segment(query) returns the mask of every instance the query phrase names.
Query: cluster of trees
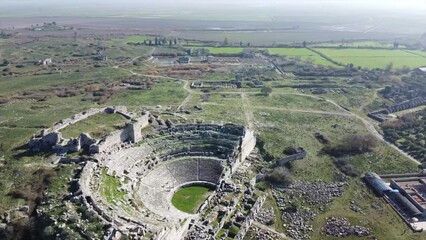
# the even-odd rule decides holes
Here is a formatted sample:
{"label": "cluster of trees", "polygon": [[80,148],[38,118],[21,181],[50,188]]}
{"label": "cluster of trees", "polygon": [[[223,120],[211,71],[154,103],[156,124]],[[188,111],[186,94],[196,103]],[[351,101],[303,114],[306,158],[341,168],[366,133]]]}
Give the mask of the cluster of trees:
{"label": "cluster of trees", "polygon": [[154,41],[152,40],[144,40],[144,44],[147,45],[168,45],[170,46],[179,44],[177,38],[171,39],[169,39],[165,37],[155,37]]}
{"label": "cluster of trees", "polygon": [[348,134],[343,137],[338,141],[333,143],[329,142],[325,144],[323,148],[323,152],[333,157],[335,166],[343,173],[348,176],[355,177],[360,175],[359,171],[352,165],[350,160],[352,156],[365,153],[370,152],[377,146],[378,142],[376,138],[372,135],[368,135]]}
{"label": "cluster of trees", "polygon": [[[224,46],[230,46],[232,45],[227,37],[226,36],[222,44]],[[245,46],[250,47],[251,45],[251,43],[250,42],[244,43],[241,41],[239,43],[240,48],[241,47]]]}
{"label": "cluster of trees", "polygon": [[374,136],[367,134],[368,135],[349,134],[345,135],[339,142],[327,144],[323,147],[323,151],[329,155],[336,157],[340,157],[348,155],[353,155],[362,154],[367,152],[371,152],[378,144],[377,140]]}
{"label": "cluster of trees", "polygon": [[2,31],[0,33],[0,39],[6,39],[10,37],[11,35],[12,34],[8,34]]}
{"label": "cluster of trees", "polygon": [[396,121],[388,122],[382,125],[384,136],[386,140],[393,143],[401,149],[420,161],[426,162],[426,109],[418,113],[411,113],[403,116]]}
{"label": "cluster of trees", "polygon": [[265,86],[261,88],[261,94],[265,96],[268,96],[272,93],[273,89],[269,86]]}

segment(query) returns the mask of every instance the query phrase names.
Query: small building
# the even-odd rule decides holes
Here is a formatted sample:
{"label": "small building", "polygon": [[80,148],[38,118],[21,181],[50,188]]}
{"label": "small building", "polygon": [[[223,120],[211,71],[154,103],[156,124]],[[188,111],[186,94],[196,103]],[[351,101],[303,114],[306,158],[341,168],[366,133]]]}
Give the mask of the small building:
{"label": "small building", "polygon": [[191,88],[202,88],[203,86],[203,82],[199,81],[195,81],[191,83]]}
{"label": "small building", "polygon": [[402,194],[406,197],[409,202],[413,205],[425,216],[426,216],[426,177],[412,177],[410,178],[405,178],[393,179],[391,182],[391,187],[398,190]]}
{"label": "small building", "polygon": [[107,61],[107,59],[108,61],[107,56],[103,55],[97,55],[97,56],[93,58],[97,61]]}
{"label": "small building", "polygon": [[178,60],[178,62],[182,64],[186,64],[190,63],[190,57],[188,56],[182,56],[184,57],[180,57]]}
{"label": "small building", "polygon": [[419,67],[421,68],[417,68],[413,70],[413,73],[421,75],[426,75],[426,67]]}
{"label": "small building", "polygon": [[388,192],[392,190],[390,186],[385,183],[377,174],[372,172],[369,172],[364,175],[364,178],[366,181],[373,189],[379,196],[383,196],[386,192]]}
{"label": "small building", "polygon": [[47,59],[43,60],[42,65],[48,65],[52,63],[52,59],[48,58],[50,59]]}
{"label": "small building", "polygon": [[392,191],[387,193],[388,198],[401,210],[403,214],[410,218],[422,216],[422,212],[406,197],[402,195],[399,191]]}

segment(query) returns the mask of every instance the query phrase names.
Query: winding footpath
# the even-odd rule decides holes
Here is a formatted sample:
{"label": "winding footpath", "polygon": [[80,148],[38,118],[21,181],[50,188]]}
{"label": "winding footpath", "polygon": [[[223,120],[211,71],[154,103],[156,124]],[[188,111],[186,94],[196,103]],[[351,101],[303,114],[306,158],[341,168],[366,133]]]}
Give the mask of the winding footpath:
{"label": "winding footpath", "polygon": [[[385,140],[383,136],[378,132],[373,123],[364,117],[348,110],[332,100],[322,97],[300,93],[273,93],[270,95],[295,95],[307,97],[325,101],[337,107],[342,112],[298,109],[291,109],[275,107],[255,107],[251,105],[250,101],[245,94],[257,94],[260,92],[228,91],[224,91],[222,92],[213,92],[217,94],[238,94],[241,96],[243,113],[244,113],[247,124],[249,128],[254,130],[256,121],[252,109],[264,109],[284,111],[305,113],[322,114],[330,115],[347,116],[355,118],[361,121],[369,133],[379,140],[383,142],[397,151],[416,164],[421,165],[421,163],[417,160],[391,143]],[[149,77],[154,77],[166,79],[183,81],[184,85],[183,87],[188,93],[187,97],[179,104],[177,110],[179,110],[189,102],[190,102],[193,96],[196,92],[190,88],[190,80],[186,80],[170,77],[158,75],[153,75],[141,74],[125,68],[123,68],[118,65],[113,68],[123,70],[135,75]],[[133,61],[140,57],[136,57]]]}

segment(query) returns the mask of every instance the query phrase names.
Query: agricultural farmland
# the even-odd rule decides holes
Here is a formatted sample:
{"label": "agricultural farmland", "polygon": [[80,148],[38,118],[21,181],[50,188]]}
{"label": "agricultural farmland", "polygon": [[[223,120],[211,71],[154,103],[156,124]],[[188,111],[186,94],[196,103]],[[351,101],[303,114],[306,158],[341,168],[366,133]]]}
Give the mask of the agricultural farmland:
{"label": "agricultural farmland", "polygon": [[311,62],[318,65],[331,66],[335,66],[334,64],[328,61],[314,52],[308,49],[304,48],[267,48],[269,54],[273,55],[286,56],[292,58],[299,58],[303,61]]}
{"label": "agricultural farmland", "polygon": [[[392,43],[376,41],[357,41],[349,42],[343,41],[345,42],[329,42],[313,44],[312,46],[315,47],[331,47],[336,48],[334,47],[351,48],[389,48],[389,49],[393,48],[393,44]],[[404,48],[406,47],[400,45],[399,48]]]}
{"label": "agricultural farmland", "polygon": [[394,68],[401,68],[405,66],[412,68],[414,68],[426,65],[426,58],[412,53],[401,50],[390,50],[362,49],[331,49],[317,48],[318,51],[329,57],[334,60],[343,64],[351,64],[365,68],[383,68],[392,63]]}

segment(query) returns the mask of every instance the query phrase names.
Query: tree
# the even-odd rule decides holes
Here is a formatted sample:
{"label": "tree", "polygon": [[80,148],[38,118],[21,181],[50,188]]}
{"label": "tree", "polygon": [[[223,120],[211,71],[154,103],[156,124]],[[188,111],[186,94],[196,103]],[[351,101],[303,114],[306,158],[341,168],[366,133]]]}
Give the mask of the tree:
{"label": "tree", "polygon": [[281,185],[286,186],[291,184],[294,180],[293,176],[292,175],[288,169],[284,167],[277,167],[272,170],[265,175],[265,180],[273,184]]}
{"label": "tree", "polygon": [[393,46],[395,49],[399,47],[399,43],[398,42],[394,42],[393,45]]}
{"label": "tree", "polygon": [[224,46],[228,46],[229,45],[229,41],[227,37],[225,37],[224,42],[223,41]]}
{"label": "tree", "polygon": [[272,93],[273,89],[272,88],[268,86],[265,86],[261,88],[261,92],[264,96],[268,96]]}
{"label": "tree", "polygon": [[0,66],[5,66],[9,65],[9,63],[11,62],[6,59],[5,58]]}
{"label": "tree", "polygon": [[328,144],[324,146],[323,151],[328,154],[335,157],[339,157],[347,155],[353,155],[362,154],[367,152],[371,152],[377,145],[377,140],[374,136],[370,135],[347,134],[341,139],[337,142],[333,144]]}
{"label": "tree", "polygon": [[244,44],[242,43],[244,42],[240,41],[240,47]]}
{"label": "tree", "polygon": [[303,41],[303,47],[306,47],[307,44],[306,41]]}
{"label": "tree", "polygon": [[386,73],[390,73],[392,71],[393,67],[393,63],[392,62],[387,65],[386,66],[385,71]]}

